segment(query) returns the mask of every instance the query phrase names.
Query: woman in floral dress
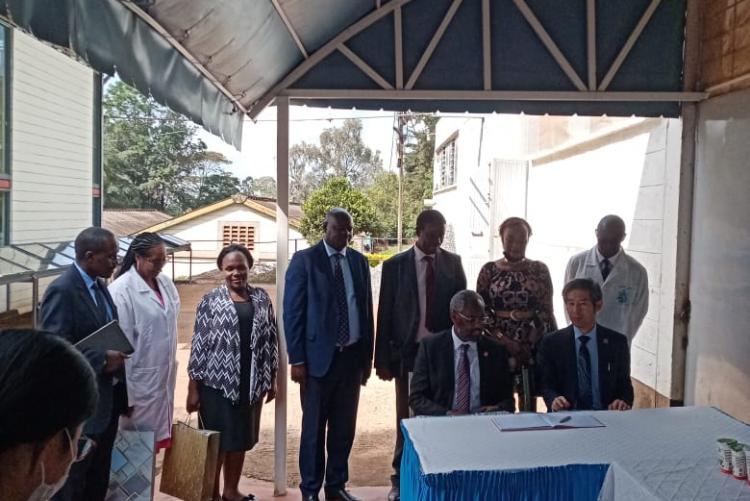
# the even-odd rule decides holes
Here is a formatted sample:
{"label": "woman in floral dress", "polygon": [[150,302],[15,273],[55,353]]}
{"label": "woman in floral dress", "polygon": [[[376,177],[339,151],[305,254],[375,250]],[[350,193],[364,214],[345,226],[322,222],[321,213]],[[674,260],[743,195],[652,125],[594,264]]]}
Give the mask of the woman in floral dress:
{"label": "woman in floral dress", "polygon": [[502,259],[485,264],[479,273],[476,290],[484,299],[489,314],[488,325],[491,333],[505,346],[509,353],[509,363],[514,375],[515,388],[519,399],[519,411],[535,411],[537,390],[535,383],[537,379],[535,361],[537,347],[545,333],[557,330],[552,303],[552,284],[549,270],[543,262],[526,259],[525,252],[531,232],[530,226],[524,219],[513,217],[507,219],[500,225],[499,232],[504,250]]}

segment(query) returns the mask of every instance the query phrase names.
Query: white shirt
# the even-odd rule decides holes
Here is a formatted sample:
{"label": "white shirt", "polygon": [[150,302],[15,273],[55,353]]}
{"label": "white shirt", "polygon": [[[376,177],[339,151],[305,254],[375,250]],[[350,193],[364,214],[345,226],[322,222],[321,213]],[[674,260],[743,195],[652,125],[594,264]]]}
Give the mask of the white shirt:
{"label": "white shirt", "polygon": [[454,387],[453,402],[455,403],[457,399],[457,392],[458,388],[456,383],[458,379],[458,371],[461,349],[461,345],[467,344],[469,347],[467,351],[470,367],[470,413],[478,412],[481,406],[480,395],[480,374],[478,352],[477,343],[472,341],[470,342],[464,342],[457,336],[454,329],[452,329],[452,335],[454,350]]}
{"label": "white shirt", "polygon": [[329,257],[333,273],[335,273],[335,258],[331,257],[335,254],[339,254],[343,257],[340,261],[346,292],[349,327],[349,339],[347,346],[354,344],[359,340],[360,335],[359,316],[353,280],[351,272],[346,255],[347,247],[344,247],[341,251],[337,251],[323,240],[326,251]]}
{"label": "white shirt", "polygon": [[419,306],[420,312],[418,329],[416,335],[417,343],[432,333],[426,327],[426,283],[427,263],[423,258],[428,256],[433,258],[433,273],[435,269],[435,261],[437,253],[433,254],[425,254],[417,245],[414,246],[418,296]]}
{"label": "white shirt", "polygon": [[612,266],[606,281],[602,278],[600,262],[603,258],[595,245],[593,248],[575,255],[571,257],[566,268],[565,283],[575,278],[590,278],[601,286],[603,295],[603,308],[597,315],[597,322],[602,325],[626,336],[630,345],[646,315],[649,303],[649,291],[647,271],[644,267],[622,249],[610,259]]}

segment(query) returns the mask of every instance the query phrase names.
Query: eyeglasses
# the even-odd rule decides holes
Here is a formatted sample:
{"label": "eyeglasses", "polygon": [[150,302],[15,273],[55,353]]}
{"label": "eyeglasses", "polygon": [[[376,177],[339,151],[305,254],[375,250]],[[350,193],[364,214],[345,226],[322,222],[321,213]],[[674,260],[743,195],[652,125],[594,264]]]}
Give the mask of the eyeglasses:
{"label": "eyeglasses", "polygon": [[[80,462],[87,458],[93,450],[96,445],[95,441],[89,437],[84,435],[81,435],[78,441],[77,453],[75,457],[73,462]],[[67,436],[72,447],[73,442],[70,433],[66,428],[64,430]]]}
{"label": "eyeglasses", "polygon": [[485,322],[488,318],[486,314],[483,314],[479,316],[469,316],[465,315],[462,313],[457,311],[456,313],[462,318],[468,322],[476,323],[479,322]]}

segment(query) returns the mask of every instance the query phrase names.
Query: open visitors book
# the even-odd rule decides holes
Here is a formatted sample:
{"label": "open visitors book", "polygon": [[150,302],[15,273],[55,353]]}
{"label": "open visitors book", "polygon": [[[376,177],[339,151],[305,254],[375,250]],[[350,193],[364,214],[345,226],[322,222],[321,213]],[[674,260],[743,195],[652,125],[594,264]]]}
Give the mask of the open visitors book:
{"label": "open visitors book", "polygon": [[593,428],[606,426],[601,421],[589,414],[579,413],[575,412],[567,414],[550,414],[528,413],[501,415],[492,418],[492,422],[497,426],[500,431],[520,431],[552,429]]}

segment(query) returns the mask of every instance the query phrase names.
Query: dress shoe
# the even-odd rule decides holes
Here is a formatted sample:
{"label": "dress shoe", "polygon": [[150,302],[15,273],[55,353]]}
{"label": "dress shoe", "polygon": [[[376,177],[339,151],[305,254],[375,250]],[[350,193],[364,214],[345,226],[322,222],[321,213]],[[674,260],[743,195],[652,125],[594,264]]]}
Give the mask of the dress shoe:
{"label": "dress shoe", "polygon": [[326,501],[361,501],[360,499],[354,496],[348,492],[343,488],[333,489],[329,489],[325,488],[325,495]]}
{"label": "dress shoe", "polygon": [[311,494],[309,495],[303,495],[302,498],[303,501],[319,501],[319,499],[318,494]]}
{"label": "dress shoe", "polygon": [[400,487],[398,486],[393,486],[389,492],[388,495],[388,501],[400,501]]}

